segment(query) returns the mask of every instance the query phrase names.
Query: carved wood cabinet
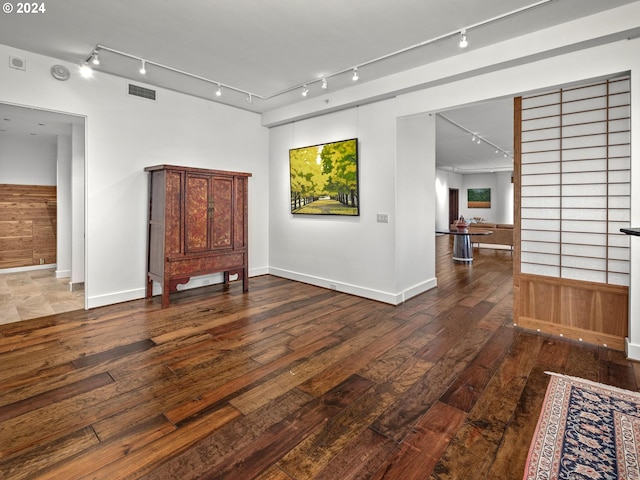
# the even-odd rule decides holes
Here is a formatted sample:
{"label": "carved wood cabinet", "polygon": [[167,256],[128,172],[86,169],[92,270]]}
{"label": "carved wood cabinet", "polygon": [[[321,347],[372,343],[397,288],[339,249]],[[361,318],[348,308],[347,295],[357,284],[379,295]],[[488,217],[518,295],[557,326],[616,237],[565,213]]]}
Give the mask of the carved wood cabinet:
{"label": "carved wood cabinet", "polygon": [[159,165],[145,168],[149,175],[149,214],[147,260],[148,267],[146,297],[152,298],[153,281],[159,282],[162,287],[162,307],[169,306],[169,294],[176,291],[178,285],[186,283],[194,276],[223,272],[225,283],[229,281],[229,276],[237,274],[243,285],[243,291],[248,291],[248,179],[252,174],[167,165]]}

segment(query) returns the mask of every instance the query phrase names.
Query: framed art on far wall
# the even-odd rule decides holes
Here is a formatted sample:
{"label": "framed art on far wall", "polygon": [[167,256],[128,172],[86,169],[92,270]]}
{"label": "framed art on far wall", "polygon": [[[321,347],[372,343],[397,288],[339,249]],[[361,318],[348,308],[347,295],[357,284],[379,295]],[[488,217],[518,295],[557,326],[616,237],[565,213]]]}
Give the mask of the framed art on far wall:
{"label": "framed art on far wall", "polygon": [[470,188],[467,190],[468,198],[468,208],[491,208],[491,188]]}
{"label": "framed art on far wall", "polygon": [[326,215],[359,216],[358,153],[358,142],[355,138],[346,140],[332,142],[289,150],[291,213],[297,215]]}

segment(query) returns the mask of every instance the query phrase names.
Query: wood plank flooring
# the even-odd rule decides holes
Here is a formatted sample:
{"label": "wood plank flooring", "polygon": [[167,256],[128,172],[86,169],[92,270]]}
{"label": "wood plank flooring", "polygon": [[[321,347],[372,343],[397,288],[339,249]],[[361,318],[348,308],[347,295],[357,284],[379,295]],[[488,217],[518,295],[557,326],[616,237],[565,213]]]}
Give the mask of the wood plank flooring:
{"label": "wood plank flooring", "polygon": [[65,313],[0,326],[0,479],[234,479],[238,480],[451,479],[520,479],[548,381],[547,370],[565,373],[637,391],[637,367],[620,352],[521,331],[512,325],[512,259],[510,251],[479,249],[472,266],[452,264],[450,237],[437,237],[438,287],[396,307],[271,276],[251,278],[249,292],[243,295],[241,284],[221,285],[176,294],[169,309],[160,309],[160,297],[91,310]]}

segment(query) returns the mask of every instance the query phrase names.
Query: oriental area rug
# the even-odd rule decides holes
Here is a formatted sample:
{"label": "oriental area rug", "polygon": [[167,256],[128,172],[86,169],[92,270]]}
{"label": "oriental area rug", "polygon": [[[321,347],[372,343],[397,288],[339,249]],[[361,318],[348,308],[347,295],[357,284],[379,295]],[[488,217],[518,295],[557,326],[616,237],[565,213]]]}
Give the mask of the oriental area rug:
{"label": "oriental area rug", "polygon": [[547,372],[551,377],[541,412],[529,451],[523,480],[631,480],[640,479],[639,455],[640,451],[640,393],[625,390],[577,378]]}

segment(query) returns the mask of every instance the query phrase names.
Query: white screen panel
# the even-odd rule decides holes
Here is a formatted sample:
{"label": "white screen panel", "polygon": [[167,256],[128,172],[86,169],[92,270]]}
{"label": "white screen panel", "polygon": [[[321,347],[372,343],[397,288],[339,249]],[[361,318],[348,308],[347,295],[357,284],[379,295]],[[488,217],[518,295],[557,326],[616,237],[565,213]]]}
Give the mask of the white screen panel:
{"label": "white screen panel", "polygon": [[[557,139],[561,137],[561,132],[559,126],[554,128],[550,128],[539,130],[534,130],[526,132],[522,132],[521,137],[523,143],[533,141],[549,139]],[[597,133],[605,133],[603,132],[594,132]]]}
{"label": "white screen panel", "polygon": [[603,158],[607,157],[607,147],[593,147],[591,148],[581,148],[569,150],[563,150],[562,155],[563,161],[578,160],[588,159]]}
{"label": "white screen panel", "polygon": [[522,103],[523,109],[525,109],[549,105],[555,104],[559,104],[561,101],[561,95],[560,91],[555,91],[551,92],[547,92],[542,94],[524,98],[522,99]]}
{"label": "white screen panel", "polygon": [[561,157],[560,156],[560,152],[556,151],[552,151],[548,152],[539,152],[522,154],[522,165],[528,164],[537,163],[559,162]]}
{"label": "white screen panel", "polygon": [[629,287],[629,275],[627,274],[619,274],[611,272],[607,275],[609,285],[610,284],[613,285],[625,286]]}
{"label": "white screen panel", "polygon": [[560,196],[561,189],[559,185],[549,185],[547,186],[523,186],[521,190],[521,194],[523,197],[528,196],[534,197],[543,196]]}
{"label": "white screen panel", "polygon": [[562,128],[562,135],[564,138],[596,134],[603,134],[607,133],[606,123],[602,122],[596,123],[581,124],[572,126],[566,126]]}
{"label": "white screen panel", "polygon": [[547,128],[558,127],[561,121],[560,117],[544,117],[539,119],[527,120],[522,122],[523,131],[537,130]]}
{"label": "white screen panel", "polygon": [[568,243],[573,244],[596,245],[600,245],[605,246],[607,241],[607,235],[603,234],[596,234],[581,232],[562,232],[562,241]]}
{"label": "white screen panel", "polygon": [[544,230],[555,231],[559,230],[560,225],[560,221],[554,220],[542,220],[522,218],[521,222],[523,230]]}
{"label": "white screen panel", "polygon": [[607,209],[607,197],[603,196],[598,196],[586,197],[583,196],[579,197],[562,197],[562,207],[567,209],[576,208],[583,208],[587,204],[592,208],[596,208]]}
{"label": "white screen panel", "polygon": [[606,222],[588,221],[582,221],[562,220],[562,228],[563,232],[574,232],[597,233],[607,233],[607,226]]}
{"label": "white screen panel", "polygon": [[608,251],[608,255],[609,259],[615,260],[619,260],[630,261],[630,253],[629,248],[613,247],[609,245]]}
{"label": "white screen panel", "polygon": [[595,208],[591,203],[588,198],[584,198],[582,206],[585,208],[575,209],[564,209],[562,212],[562,218],[566,220],[598,221],[603,222],[607,220],[607,210]]}
{"label": "white screen panel", "polygon": [[534,241],[554,243],[560,243],[560,232],[556,231],[547,231],[525,230],[521,230],[521,241]]}
{"label": "white screen panel", "polygon": [[538,241],[525,241],[521,242],[521,252],[544,253],[558,255],[560,254],[560,243],[554,243]]}
{"label": "white screen panel", "polygon": [[521,206],[523,209],[534,208],[560,208],[560,197],[522,197],[521,200]]}
{"label": "white screen panel", "polygon": [[557,185],[560,181],[560,175],[556,174],[548,174],[546,175],[529,175],[525,177],[522,177],[522,185]]}
{"label": "white screen panel", "polygon": [[521,272],[526,274],[539,275],[553,277],[560,277],[560,268],[547,265],[543,265],[522,263],[521,268]]}
{"label": "white screen panel", "polygon": [[598,110],[594,112],[587,112],[575,113],[567,115],[563,115],[561,118],[561,122],[563,126],[574,125],[592,122],[607,122],[607,110]]}
{"label": "white screen panel", "polygon": [[583,185],[562,185],[562,191],[564,196],[573,196],[571,197],[580,196],[607,196],[607,185],[603,184],[592,184],[587,186]]}
{"label": "white screen panel", "polygon": [[581,112],[597,110],[605,110],[607,107],[607,101],[606,97],[598,97],[596,98],[592,98],[586,99],[579,101],[567,103],[563,103],[563,110],[562,108],[563,115],[565,115],[577,112]]}
{"label": "white screen panel", "polygon": [[[522,117],[529,119],[522,123],[521,187],[520,217],[521,221],[521,272],[620,285],[628,284],[629,241],[618,229],[630,226],[630,108],[629,79],[625,78],[551,92],[523,100],[523,110],[529,105],[541,107],[529,109]],[[545,104],[547,98],[558,99]],[[562,105],[550,105],[556,101]]]}
{"label": "white screen panel", "polygon": [[523,175],[547,174],[560,172],[560,162],[554,162],[552,163],[540,163],[523,165],[521,170]]}
{"label": "white screen panel", "polygon": [[525,121],[545,117],[549,117],[556,116],[560,114],[560,104],[553,105],[549,105],[532,108],[523,109],[522,114],[522,119]]}
{"label": "white screen panel", "polygon": [[588,185],[595,184],[606,184],[607,178],[606,172],[601,171],[599,172],[585,172],[579,173],[575,172],[571,173],[566,173],[562,175],[562,183],[565,185],[569,184],[578,185],[587,185],[585,189],[589,188]]}
{"label": "white screen panel", "polygon": [[607,276],[605,272],[596,271],[592,270],[587,270],[567,268],[561,268],[561,274],[562,278],[578,280],[589,282],[600,283],[607,283]]}
{"label": "white screen panel", "polygon": [[605,246],[584,245],[568,244],[562,244],[562,254],[567,255],[587,257],[593,257],[606,258],[607,250]]}
{"label": "white screen panel", "polygon": [[560,256],[558,255],[536,253],[526,252],[521,252],[521,258],[522,262],[527,263],[547,265],[556,266],[560,266]]}

